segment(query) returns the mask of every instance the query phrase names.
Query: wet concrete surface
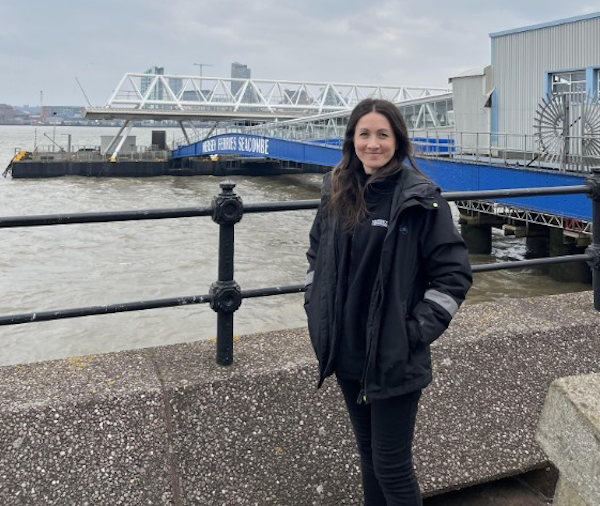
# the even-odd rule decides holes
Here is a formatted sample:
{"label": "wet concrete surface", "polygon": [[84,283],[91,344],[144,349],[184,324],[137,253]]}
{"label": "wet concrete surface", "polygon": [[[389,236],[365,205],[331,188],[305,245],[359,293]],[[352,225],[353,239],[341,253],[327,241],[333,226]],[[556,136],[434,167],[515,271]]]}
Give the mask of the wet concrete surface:
{"label": "wet concrete surface", "polygon": [[551,506],[558,472],[553,468],[542,469],[525,474],[475,486],[425,499],[424,506]]}

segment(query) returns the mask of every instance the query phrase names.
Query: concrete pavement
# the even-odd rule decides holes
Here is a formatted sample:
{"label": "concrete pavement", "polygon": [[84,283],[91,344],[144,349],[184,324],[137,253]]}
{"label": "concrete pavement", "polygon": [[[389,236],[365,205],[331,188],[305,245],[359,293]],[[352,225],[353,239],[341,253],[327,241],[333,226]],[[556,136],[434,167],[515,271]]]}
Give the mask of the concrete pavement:
{"label": "concrete pavement", "polygon": [[424,500],[424,506],[548,506],[552,504],[552,499],[557,477],[557,471],[553,468],[547,468],[521,475],[479,485],[429,498]]}

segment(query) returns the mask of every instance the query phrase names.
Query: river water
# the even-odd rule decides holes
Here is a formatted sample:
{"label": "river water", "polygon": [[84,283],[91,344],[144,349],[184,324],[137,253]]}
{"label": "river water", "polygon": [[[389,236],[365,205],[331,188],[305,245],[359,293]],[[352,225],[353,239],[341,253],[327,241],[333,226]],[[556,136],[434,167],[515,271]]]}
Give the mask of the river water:
{"label": "river water", "polygon": [[[199,218],[7,229],[0,229],[0,315],[4,315],[181,296],[205,294],[217,275],[218,228],[210,218]],[[0,365],[215,338],[217,317],[206,304],[0,327]],[[8,216],[206,206],[219,190],[220,177],[97,178],[69,177],[32,180],[0,179],[0,216]],[[248,215],[236,226],[235,279],[243,289],[303,283],[306,267],[305,252],[314,210]],[[477,274],[466,303],[587,290],[590,286],[577,283],[557,283],[536,269]],[[112,135],[118,130],[113,127],[41,127],[0,125],[0,173],[7,166],[17,147],[32,150],[34,143],[50,145],[44,133],[66,148],[68,133],[73,146],[98,146],[100,135]],[[235,316],[236,335],[306,325],[300,294],[245,300]],[[245,203],[318,198],[321,175],[267,177],[230,177]],[[525,240],[507,237],[495,230],[493,255],[471,257],[474,264],[525,258]],[[150,145],[150,128],[133,128],[138,145]],[[181,137],[179,129],[166,129],[168,142]]]}

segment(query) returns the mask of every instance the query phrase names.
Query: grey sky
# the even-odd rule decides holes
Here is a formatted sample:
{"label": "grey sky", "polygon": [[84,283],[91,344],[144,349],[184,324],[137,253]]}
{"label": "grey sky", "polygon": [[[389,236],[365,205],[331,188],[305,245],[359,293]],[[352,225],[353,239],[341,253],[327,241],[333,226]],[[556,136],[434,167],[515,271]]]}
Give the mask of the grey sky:
{"label": "grey sky", "polygon": [[215,65],[203,69],[203,75],[228,77],[232,61],[250,66],[254,78],[388,84],[446,86],[448,77],[469,68],[491,63],[489,33],[600,11],[597,1],[533,0],[486,1],[482,0],[393,0],[389,1],[327,0],[88,0],[77,2],[69,0],[3,0],[0,4],[0,102],[15,105],[38,104],[41,89],[46,105],[87,105],[75,79],[79,78],[93,105],[104,105],[125,72],[142,72],[152,66],[163,66],[168,74],[197,75],[199,69],[193,63],[207,63]]}

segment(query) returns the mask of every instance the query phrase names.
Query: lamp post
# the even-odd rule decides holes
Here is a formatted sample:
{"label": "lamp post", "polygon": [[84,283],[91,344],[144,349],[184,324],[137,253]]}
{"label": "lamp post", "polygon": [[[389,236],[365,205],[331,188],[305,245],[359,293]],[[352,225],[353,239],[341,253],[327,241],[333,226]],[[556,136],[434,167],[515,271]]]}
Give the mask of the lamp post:
{"label": "lamp post", "polygon": [[199,63],[194,63],[194,65],[199,67],[199,76],[202,77],[203,75],[202,68],[211,66],[209,67],[215,66],[211,64]]}
{"label": "lamp post", "polygon": [[72,134],[61,134],[59,135],[66,136],[67,136],[67,152],[70,153],[71,151],[71,144]]}

